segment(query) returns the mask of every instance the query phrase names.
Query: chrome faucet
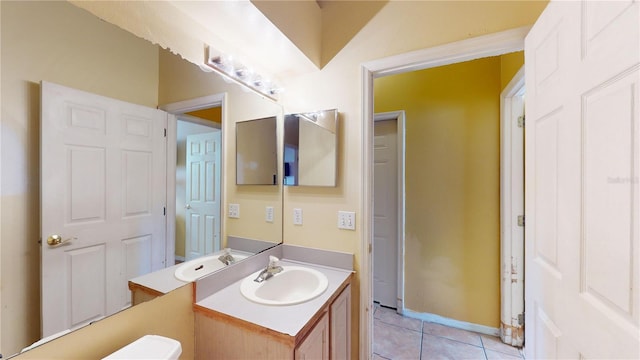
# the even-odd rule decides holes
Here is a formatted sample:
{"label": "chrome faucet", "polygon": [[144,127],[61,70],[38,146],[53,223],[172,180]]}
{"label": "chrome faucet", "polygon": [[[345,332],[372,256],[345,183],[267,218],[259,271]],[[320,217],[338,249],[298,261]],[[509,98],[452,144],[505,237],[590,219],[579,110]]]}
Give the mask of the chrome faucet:
{"label": "chrome faucet", "polygon": [[267,267],[263,270],[259,274],[254,281],[260,283],[274,276],[274,275],[283,271],[283,267],[276,265],[279,260],[276,256],[269,256],[269,263]]}
{"label": "chrome faucet", "polygon": [[235,263],[235,258],[233,257],[229,248],[226,248],[225,247],[224,252],[220,257],[219,255],[218,260],[222,262],[225,265],[229,265]]}

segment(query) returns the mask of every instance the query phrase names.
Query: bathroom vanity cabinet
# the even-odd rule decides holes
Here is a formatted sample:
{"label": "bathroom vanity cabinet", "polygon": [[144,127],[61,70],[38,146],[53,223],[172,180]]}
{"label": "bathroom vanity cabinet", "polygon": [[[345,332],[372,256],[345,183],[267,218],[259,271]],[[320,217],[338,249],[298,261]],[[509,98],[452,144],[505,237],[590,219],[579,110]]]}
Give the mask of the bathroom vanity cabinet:
{"label": "bathroom vanity cabinet", "polygon": [[[252,307],[251,311],[256,311],[256,317],[264,320],[270,312],[278,317],[271,320],[276,326],[264,326],[244,319],[240,319],[198,304],[194,305],[196,331],[195,335],[196,359],[349,359],[351,351],[350,337],[351,333],[351,273],[341,283],[326,291],[331,291],[320,304],[303,304],[277,307],[239,302],[238,306],[246,305]],[[286,322],[293,318],[304,321],[304,325],[295,333],[291,334],[278,331],[277,321]]]}
{"label": "bathroom vanity cabinet", "polygon": [[331,359],[350,359],[351,351],[351,289],[349,284],[345,289],[332,303],[330,309],[330,345],[331,343],[330,349]]}
{"label": "bathroom vanity cabinet", "polygon": [[349,359],[351,350],[350,345],[350,321],[351,293],[349,284],[329,307],[329,311],[324,313],[309,332],[302,342],[295,348],[294,359]]}
{"label": "bathroom vanity cabinet", "polygon": [[131,293],[131,305],[134,306],[144,302],[152,300],[160,296],[164,295],[164,294],[156,290],[145,287],[133,282],[129,282],[128,286]]}
{"label": "bathroom vanity cabinet", "polygon": [[227,266],[219,260],[219,255],[229,255],[228,250],[236,262],[240,262],[272,244],[250,239],[246,239],[235,237],[229,237],[228,242],[233,248],[224,249],[214,253],[152,272],[133,278],[128,281],[128,285],[131,295],[131,306],[136,305],[156,298],[188,284],[192,286],[194,281],[199,277],[205,276],[223,269]]}
{"label": "bathroom vanity cabinet", "polygon": [[131,293],[131,305],[134,306],[147,301],[157,298],[187,284],[187,282],[181,281],[175,278],[174,274],[176,265],[137,277],[129,280],[128,287]]}

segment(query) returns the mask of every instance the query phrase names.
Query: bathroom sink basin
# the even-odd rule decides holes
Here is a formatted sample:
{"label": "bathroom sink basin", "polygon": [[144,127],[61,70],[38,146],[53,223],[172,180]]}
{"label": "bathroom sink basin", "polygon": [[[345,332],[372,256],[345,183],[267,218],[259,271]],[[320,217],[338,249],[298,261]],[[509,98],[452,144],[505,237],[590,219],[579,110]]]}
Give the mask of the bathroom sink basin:
{"label": "bathroom sink basin", "polygon": [[241,293],[249,300],[258,303],[268,305],[290,305],[302,303],[313,299],[322,294],[326,289],[328,285],[328,280],[326,276],[317,270],[299,266],[283,266],[283,270],[279,273],[260,283],[253,280],[258,276],[262,270],[255,272],[243,280],[240,286]]}
{"label": "bathroom sink basin", "polygon": [[[186,262],[175,269],[174,276],[179,280],[187,282],[192,282],[199,278],[209,274],[226,266],[223,262],[218,259],[221,254],[218,253],[199,258]],[[233,258],[237,261],[247,258],[247,255],[233,254]]]}

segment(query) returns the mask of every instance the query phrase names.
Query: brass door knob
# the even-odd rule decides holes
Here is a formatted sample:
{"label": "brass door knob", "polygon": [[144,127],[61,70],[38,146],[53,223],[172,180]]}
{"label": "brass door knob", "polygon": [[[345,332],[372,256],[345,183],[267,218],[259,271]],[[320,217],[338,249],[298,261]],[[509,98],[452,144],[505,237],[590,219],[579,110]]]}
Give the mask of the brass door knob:
{"label": "brass door knob", "polygon": [[77,239],[76,237],[68,238],[70,239],[64,239],[63,241],[62,237],[56,234],[52,234],[54,235],[50,235],[47,239],[47,244],[53,247],[58,246],[71,241]]}

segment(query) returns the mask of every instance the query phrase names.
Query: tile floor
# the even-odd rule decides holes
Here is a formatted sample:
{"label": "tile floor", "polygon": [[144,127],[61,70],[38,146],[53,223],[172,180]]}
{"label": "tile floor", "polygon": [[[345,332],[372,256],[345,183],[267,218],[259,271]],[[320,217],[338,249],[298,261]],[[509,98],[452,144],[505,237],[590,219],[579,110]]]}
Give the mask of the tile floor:
{"label": "tile floor", "polygon": [[481,359],[485,360],[502,359],[523,360],[524,358],[519,349],[504,344],[496,337],[453,328],[416,319],[401,316],[393,310],[376,305],[374,315],[374,342],[373,346],[374,360],[410,360],[463,359]]}

